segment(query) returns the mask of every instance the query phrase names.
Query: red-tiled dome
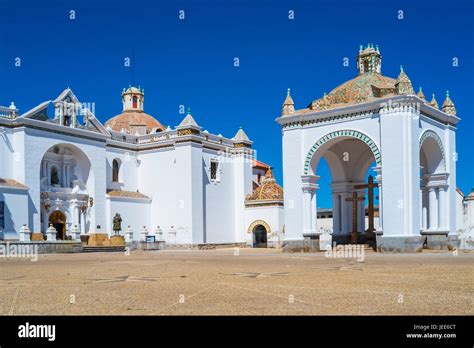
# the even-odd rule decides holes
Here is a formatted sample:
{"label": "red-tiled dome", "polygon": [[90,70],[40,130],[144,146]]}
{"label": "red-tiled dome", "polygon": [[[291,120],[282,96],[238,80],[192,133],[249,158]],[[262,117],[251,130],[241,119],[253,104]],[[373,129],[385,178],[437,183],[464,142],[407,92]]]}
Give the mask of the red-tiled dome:
{"label": "red-tiled dome", "polygon": [[149,133],[155,130],[163,131],[166,128],[152,116],[142,111],[138,110],[127,110],[122,113],[108,120],[104,126],[112,128],[112,130],[120,132],[123,128],[127,133],[134,134],[138,129],[146,128],[146,133]]}

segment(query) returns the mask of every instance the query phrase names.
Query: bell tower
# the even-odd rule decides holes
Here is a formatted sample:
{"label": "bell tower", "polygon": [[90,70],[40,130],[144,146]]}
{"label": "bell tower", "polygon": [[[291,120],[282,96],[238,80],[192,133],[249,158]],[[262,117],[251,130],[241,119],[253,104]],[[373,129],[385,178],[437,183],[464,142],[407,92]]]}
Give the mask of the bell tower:
{"label": "bell tower", "polygon": [[381,74],[381,65],[382,57],[377,46],[374,48],[373,44],[368,44],[365,50],[361,44],[360,48],[359,53],[357,57],[357,61],[359,76],[366,73],[373,72]]}
{"label": "bell tower", "polygon": [[122,93],[123,111],[144,111],[143,103],[144,105],[144,89],[133,87],[129,87],[127,90],[123,89]]}

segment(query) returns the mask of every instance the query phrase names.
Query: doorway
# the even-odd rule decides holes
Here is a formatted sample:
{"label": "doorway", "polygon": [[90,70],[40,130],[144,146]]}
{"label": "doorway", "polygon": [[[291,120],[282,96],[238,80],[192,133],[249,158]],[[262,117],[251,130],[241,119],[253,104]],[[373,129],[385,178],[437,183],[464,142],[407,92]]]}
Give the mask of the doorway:
{"label": "doorway", "polygon": [[66,238],[66,217],[64,213],[58,210],[55,210],[49,217],[49,224],[50,224],[56,229],[57,233],[56,239],[60,240],[65,240]]}
{"label": "doorway", "polygon": [[254,228],[253,233],[253,238],[254,242],[253,247],[258,248],[267,248],[267,232],[266,228],[262,225],[258,225]]}

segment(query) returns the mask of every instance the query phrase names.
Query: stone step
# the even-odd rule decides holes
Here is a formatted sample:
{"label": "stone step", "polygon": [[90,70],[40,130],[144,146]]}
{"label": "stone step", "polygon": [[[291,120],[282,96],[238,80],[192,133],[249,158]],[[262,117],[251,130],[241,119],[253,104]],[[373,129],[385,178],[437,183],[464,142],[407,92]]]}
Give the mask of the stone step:
{"label": "stone step", "polygon": [[82,248],[82,252],[124,252],[125,250],[125,246],[85,246]]}

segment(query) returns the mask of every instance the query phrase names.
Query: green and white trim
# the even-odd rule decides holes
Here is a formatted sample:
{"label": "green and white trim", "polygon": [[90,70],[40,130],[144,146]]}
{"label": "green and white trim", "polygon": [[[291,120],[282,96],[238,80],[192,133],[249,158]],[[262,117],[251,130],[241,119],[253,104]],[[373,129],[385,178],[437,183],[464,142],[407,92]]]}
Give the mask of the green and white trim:
{"label": "green and white trim", "polygon": [[304,170],[303,175],[308,175],[310,167],[311,160],[316,151],[323,145],[327,142],[333,139],[340,137],[349,137],[358,139],[362,141],[369,146],[374,156],[377,166],[381,166],[381,154],[379,149],[373,140],[368,136],[358,131],[354,130],[338,130],[325,135],[322,137],[311,147],[306,156],[304,164]]}

